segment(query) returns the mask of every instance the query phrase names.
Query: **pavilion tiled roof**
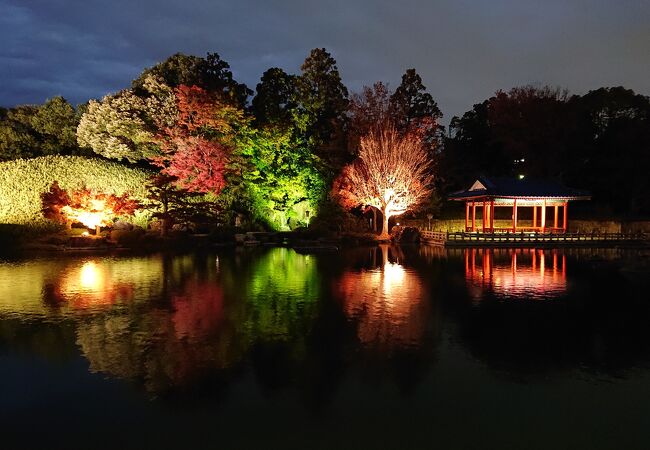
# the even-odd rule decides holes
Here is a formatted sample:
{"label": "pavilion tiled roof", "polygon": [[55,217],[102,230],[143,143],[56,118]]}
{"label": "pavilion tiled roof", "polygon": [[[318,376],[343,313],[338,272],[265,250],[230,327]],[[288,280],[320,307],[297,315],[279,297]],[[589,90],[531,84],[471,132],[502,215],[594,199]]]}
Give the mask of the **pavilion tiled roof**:
{"label": "pavilion tiled roof", "polygon": [[567,187],[555,181],[524,178],[490,177],[481,176],[477,180],[470,188],[460,191],[452,193],[449,197],[450,200],[463,200],[480,197],[529,198],[540,198],[574,200],[590,200],[590,194],[588,192]]}

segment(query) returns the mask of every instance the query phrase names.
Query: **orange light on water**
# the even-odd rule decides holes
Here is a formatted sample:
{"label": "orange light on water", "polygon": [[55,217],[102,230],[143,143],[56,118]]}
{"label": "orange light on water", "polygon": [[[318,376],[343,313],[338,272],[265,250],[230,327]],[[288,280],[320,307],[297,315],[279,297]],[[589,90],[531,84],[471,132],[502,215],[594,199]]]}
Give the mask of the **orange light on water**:
{"label": "orange light on water", "polygon": [[86,261],[80,266],[69,267],[61,276],[55,294],[60,304],[66,304],[74,309],[83,309],[112,306],[119,299],[130,299],[133,295],[133,288],[132,284],[119,283],[112,279],[110,271],[105,266],[94,261]]}
{"label": "orange light on water", "polygon": [[103,286],[105,282],[103,273],[94,262],[90,261],[84,263],[79,272],[79,286],[82,290],[86,290],[95,291],[99,289]]}
{"label": "orange light on water", "polygon": [[473,297],[481,297],[485,291],[491,291],[496,294],[525,299],[538,299],[559,296],[567,290],[566,273],[566,256],[552,249],[550,253],[535,249],[529,250],[508,251],[504,253],[490,249],[466,249],[465,254],[465,277],[469,285],[473,288],[481,288],[473,293]]}
{"label": "orange light on water", "polygon": [[357,323],[357,334],[361,342],[368,345],[392,348],[407,345],[417,344],[422,338],[426,327],[426,307],[428,302],[423,301],[424,289],[417,273],[407,269],[402,265],[388,261],[388,250],[386,246],[381,246],[382,261],[380,266],[372,270],[350,271],[343,274],[341,281],[337,284],[346,316]]}

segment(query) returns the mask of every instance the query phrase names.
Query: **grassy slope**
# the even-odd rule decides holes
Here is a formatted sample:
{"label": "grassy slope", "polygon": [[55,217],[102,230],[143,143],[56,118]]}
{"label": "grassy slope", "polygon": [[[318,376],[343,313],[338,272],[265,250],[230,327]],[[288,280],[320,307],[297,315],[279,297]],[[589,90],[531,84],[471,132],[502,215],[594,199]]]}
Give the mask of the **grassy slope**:
{"label": "grassy slope", "polygon": [[[114,162],[75,156],[46,156],[38,158],[25,160],[22,159],[0,163],[0,224],[13,224],[46,227],[50,223],[42,216],[40,194],[49,190],[52,182],[56,180],[62,188],[67,190],[76,189],[85,185],[94,190],[121,195],[125,191],[133,198],[143,201],[146,197],[146,180],[150,174],[143,170],[126,167]],[[148,220],[148,212],[137,212],[134,222],[142,225]]]}

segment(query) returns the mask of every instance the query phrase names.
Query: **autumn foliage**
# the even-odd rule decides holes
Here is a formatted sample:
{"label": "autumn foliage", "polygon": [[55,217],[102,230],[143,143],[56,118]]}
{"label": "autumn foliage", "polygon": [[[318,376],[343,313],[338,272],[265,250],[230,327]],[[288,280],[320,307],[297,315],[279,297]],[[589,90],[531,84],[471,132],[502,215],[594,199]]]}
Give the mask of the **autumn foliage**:
{"label": "autumn foliage", "polygon": [[431,194],[432,177],[430,167],[431,162],[422,143],[422,139],[418,134],[412,133],[400,134],[393,125],[387,124],[374,129],[360,139],[360,149],[358,158],[352,163],[344,168],[341,174],[334,183],[332,194],[343,207],[350,208],[359,206],[374,207],[383,214],[383,226],[380,238],[388,238],[388,218],[399,215],[418,205]]}
{"label": "autumn foliage", "polygon": [[195,192],[211,192],[217,195],[226,184],[225,171],[231,148],[220,139],[229,131],[229,119],[227,113],[234,109],[221,103],[217,97],[196,86],[189,87],[182,85],[175,89],[178,112],[177,123],[172,127],[166,128],[159,137],[163,155],[155,161],[163,167],[162,173],[178,178],[178,187]]}
{"label": "autumn foliage", "polygon": [[114,217],[128,215],[132,215],[139,206],[137,201],[129,198],[127,193],[120,196],[113,194],[95,192],[85,187],[69,193],[61,188],[56,180],[51,186],[49,191],[41,194],[42,212],[45,217],[59,223],[80,222],[90,228],[107,225]]}

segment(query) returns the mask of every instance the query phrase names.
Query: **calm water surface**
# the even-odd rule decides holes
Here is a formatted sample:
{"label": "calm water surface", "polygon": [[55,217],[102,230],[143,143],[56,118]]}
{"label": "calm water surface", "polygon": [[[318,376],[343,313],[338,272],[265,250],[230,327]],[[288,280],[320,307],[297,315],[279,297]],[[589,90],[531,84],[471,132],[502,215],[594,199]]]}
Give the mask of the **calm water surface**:
{"label": "calm water surface", "polygon": [[631,250],[444,250],[428,247],[377,247],[322,254],[300,254],[286,248],[225,250],[214,253],[110,257],[79,257],[0,260],[0,428],[3,448],[39,448],[404,449],[436,448],[555,449],[650,449],[650,314],[648,253]]}

